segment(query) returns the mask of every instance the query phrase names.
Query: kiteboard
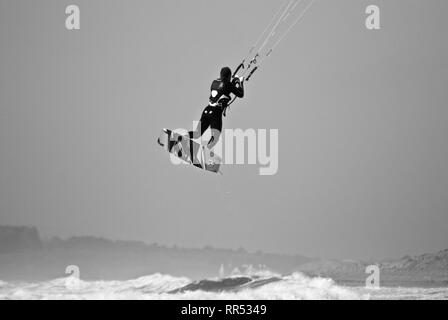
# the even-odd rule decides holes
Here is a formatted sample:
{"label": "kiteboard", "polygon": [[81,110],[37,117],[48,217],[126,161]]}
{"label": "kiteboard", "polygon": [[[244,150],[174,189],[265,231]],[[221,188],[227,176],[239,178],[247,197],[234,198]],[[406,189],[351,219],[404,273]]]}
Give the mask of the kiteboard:
{"label": "kiteboard", "polygon": [[211,150],[195,141],[190,139],[188,135],[182,135],[169,129],[162,129],[158,139],[158,144],[167,151],[186,163],[209,172],[220,173],[221,158]]}

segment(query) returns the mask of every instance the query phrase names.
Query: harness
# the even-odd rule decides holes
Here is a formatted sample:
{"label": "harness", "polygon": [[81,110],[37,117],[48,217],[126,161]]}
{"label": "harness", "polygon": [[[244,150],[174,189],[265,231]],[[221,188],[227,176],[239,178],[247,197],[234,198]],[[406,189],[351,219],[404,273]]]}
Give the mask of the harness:
{"label": "harness", "polygon": [[220,79],[217,79],[212,83],[210,96],[209,101],[209,106],[214,107],[221,107],[225,106],[223,109],[223,115],[226,116],[225,112],[228,105],[229,101],[231,101],[230,92],[225,92],[228,91],[224,82]]}

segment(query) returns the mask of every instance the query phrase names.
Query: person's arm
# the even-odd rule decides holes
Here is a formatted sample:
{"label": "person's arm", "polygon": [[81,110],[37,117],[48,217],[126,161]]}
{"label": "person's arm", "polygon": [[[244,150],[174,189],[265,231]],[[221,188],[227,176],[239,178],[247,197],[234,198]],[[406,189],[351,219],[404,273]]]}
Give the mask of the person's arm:
{"label": "person's arm", "polygon": [[232,92],[236,97],[241,98],[245,97],[244,96],[244,84],[243,86],[244,81],[240,81],[240,79],[239,78],[235,78],[232,80],[233,88]]}

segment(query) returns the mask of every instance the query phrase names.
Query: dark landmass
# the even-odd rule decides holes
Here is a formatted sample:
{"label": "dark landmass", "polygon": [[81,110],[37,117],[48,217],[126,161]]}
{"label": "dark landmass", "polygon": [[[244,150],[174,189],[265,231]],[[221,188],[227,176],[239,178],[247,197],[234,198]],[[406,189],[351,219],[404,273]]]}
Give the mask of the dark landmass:
{"label": "dark landmass", "polygon": [[380,272],[380,280],[382,285],[397,286],[416,286],[423,287],[448,286],[448,250],[443,250],[436,253],[432,253],[413,256],[407,256],[397,259],[377,261],[372,260],[368,261],[356,260],[352,261],[336,260],[318,260],[310,262],[300,266],[300,270],[311,276],[317,276],[319,275],[332,278],[347,285],[364,285],[367,276],[366,269],[369,265],[378,265]]}
{"label": "dark landmass", "polygon": [[287,274],[296,270],[298,265],[311,261],[312,259],[297,255],[268,254],[260,252],[250,253],[241,248],[236,250],[214,248],[209,246],[200,249],[188,248],[170,247],[133,241],[115,241],[93,237],[74,237],[67,239],[54,238],[48,241],[41,241],[35,228],[15,227],[1,227],[0,239],[6,239],[0,252],[0,280],[7,281],[38,281],[54,279],[65,276],[66,266],[75,265],[79,267],[82,280],[124,280],[157,273],[162,273],[174,276],[184,276],[198,280],[210,277],[218,277],[220,269],[228,276],[236,267],[240,270],[253,268],[258,269],[268,269]]}
{"label": "dark landmass", "polygon": [[32,250],[38,250],[42,248],[42,244],[37,228],[21,227],[16,227],[0,226],[0,254],[7,253],[20,252]]}
{"label": "dark landmass", "polygon": [[36,228],[22,227],[0,226],[0,281],[41,281],[64,277],[67,266],[72,265],[78,266],[82,280],[124,280],[157,273],[168,274],[174,276],[184,276],[195,280],[230,275],[237,267],[240,271],[249,270],[270,270],[284,275],[299,271],[311,276],[330,277],[340,284],[363,286],[367,277],[366,267],[374,264],[379,266],[381,285],[422,286],[448,286],[448,249],[437,253],[409,256],[394,260],[374,261],[352,261],[308,258],[300,255],[289,255],[258,252],[252,253],[242,249],[234,250],[209,247],[199,248],[188,248],[170,247],[134,241],[116,241],[93,237],[74,237],[67,239],[54,238],[48,241],[42,241]]}

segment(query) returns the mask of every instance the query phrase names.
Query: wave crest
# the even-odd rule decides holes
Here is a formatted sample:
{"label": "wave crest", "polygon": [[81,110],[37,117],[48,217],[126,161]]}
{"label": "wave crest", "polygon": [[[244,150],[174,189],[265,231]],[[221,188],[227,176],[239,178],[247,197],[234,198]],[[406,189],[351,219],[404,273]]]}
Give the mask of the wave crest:
{"label": "wave crest", "polygon": [[2,286],[0,281],[0,299],[148,299],[191,299],[195,300],[210,299],[237,300],[301,299],[359,299],[363,297],[351,290],[335,284],[333,280],[324,278],[310,278],[300,273],[296,273],[286,276],[282,276],[270,273],[246,275],[234,275],[222,278],[193,281],[184,277],[178,277],[158,273],[134,279],[125,281],[84,281],[72,277],[62,278],[40,283],[30,283]]}

